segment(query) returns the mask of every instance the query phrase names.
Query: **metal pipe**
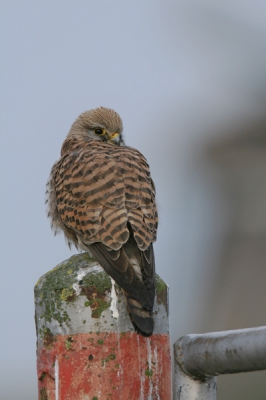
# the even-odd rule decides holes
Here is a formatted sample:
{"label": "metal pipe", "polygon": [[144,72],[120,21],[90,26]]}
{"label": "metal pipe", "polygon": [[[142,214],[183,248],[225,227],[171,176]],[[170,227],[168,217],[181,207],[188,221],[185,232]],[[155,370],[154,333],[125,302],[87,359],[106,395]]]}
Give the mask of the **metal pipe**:
{"label": "metal pipe", "polygon": [[241,372],[257,371],[266,369],[266,326],[262,327],[211,333],[195,335],[186,335],[177,340],[174,346],[175,352],[175,359],[180,368],[188,375],[195,379],[204,380],[209,377],[225,374]]}
{"label": "metal pipe", "polygon": [[176,362],[175,367],[175,387],[174,400],[217,400],[217,378],[213,377],[209,378],[204,381],[195,380],[190,377],[183,372],[180,368]]}

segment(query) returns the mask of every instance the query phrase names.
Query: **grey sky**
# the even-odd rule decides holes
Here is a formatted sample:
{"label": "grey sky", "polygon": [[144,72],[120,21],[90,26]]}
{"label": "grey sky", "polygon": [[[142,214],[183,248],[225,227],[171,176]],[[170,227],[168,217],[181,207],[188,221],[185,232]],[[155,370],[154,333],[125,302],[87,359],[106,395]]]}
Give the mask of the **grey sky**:
{"label": "grey sky", "polygon": [[219,201],[215,186],[204,165],[196,163],[205,140],[213,138],[226,121],[226,127],[242,119],[262,115],[265,102],[266,76],[266,3],[260,0],[183,2],[150,0],[144,1],[62,1],[2,0],[1,5],[1,148],[1,284],[1,394],[5,400],[33,400],[37,398],[37,380],[35,368],[35,341],[33,287],[40,276],[71,255],[62,236],[54,238],[45,215],[44,196],[45,186],[51,166],[59,157],[61,144],[74,120],[82,111],[103,105],[115,109],[123,119],[125,140],[128,145],[138,148],[148,159],[156,186],[160,215],[158,240],[155,246],[157,271],[170,285],[172,339],[196,329],[197,308],[207,284],[203,276],[208,271],[227,216],[219,213],[212,200]]}

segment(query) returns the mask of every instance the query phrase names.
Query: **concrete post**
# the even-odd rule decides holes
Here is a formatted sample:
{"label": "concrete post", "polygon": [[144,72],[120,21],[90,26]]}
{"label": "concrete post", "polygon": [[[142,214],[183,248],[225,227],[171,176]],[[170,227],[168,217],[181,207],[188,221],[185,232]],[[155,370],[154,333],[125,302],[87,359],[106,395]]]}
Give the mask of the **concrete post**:
{"label": "concrete post", "polygon": [[170,347],[168,311],[168,287],[160,277],[156,276],[156,297],[154,310],[155,330],[151,337],[143,337],[135,332],[128,315],[122,291],[111,279],[97,262],[86,253],[71,257],[40,278],[35,287],[35,299],[37,342],[38,400],[128,400],[168,400],[172,398]]}

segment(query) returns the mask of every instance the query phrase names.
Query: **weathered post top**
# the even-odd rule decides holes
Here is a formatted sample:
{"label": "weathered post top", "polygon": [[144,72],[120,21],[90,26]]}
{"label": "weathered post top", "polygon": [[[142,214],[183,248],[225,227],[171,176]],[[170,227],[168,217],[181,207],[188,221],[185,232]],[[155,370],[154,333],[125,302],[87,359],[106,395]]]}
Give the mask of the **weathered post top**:
{"label": "weathered post top", "polygon": [[39,385],[39,400],[75,400],[128,399],[137,400],[156,399],[167,400],[171,399],[171,371],[168,308],[168,287],[160,277],[156,275],[156,295],[154,307],[154,318],[155,326],[153,335],[145,338],[135,332],[127,311],[123,292],[103,269],[95,259],[90,258],[86,252],[71,257],[41,277],[35,286],[35,299],[37,342],[37,361]]}

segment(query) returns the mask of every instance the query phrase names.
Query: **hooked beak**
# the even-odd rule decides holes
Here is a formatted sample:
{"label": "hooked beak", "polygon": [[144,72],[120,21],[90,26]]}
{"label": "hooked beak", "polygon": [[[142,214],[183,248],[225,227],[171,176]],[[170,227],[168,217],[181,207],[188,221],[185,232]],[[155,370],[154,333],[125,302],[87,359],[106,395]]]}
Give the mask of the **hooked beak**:
{"label": "hooked beak", "polygon": [[116,132],[114,133],[113,133],[109,135],[108,136],[107,142],[111,144],[119,146],[120,144],[120,134]]}

